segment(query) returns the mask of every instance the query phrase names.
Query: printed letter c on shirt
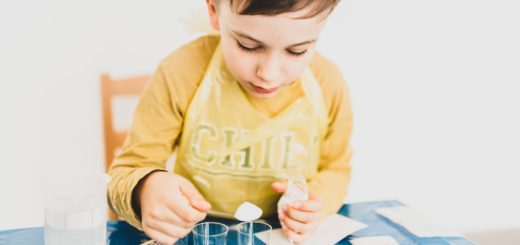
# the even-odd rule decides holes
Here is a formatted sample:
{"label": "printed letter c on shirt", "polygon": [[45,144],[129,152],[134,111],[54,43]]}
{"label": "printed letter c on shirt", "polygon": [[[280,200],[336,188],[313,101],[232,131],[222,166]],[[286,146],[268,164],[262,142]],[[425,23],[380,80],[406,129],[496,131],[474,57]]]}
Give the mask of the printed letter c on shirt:
{"label": "printed letter c on shirt", "polygon": [[200,124],[194,131],[191,136],[190,143],[190,150],[195,161],[202,163],[206,165],[211,165],[211,163],[215,158],[215,154],[210,150],[203,152],[203,149],[208,149],[209,144],[214,143],[218,138],[218,133],[214,126],[207,124]]}

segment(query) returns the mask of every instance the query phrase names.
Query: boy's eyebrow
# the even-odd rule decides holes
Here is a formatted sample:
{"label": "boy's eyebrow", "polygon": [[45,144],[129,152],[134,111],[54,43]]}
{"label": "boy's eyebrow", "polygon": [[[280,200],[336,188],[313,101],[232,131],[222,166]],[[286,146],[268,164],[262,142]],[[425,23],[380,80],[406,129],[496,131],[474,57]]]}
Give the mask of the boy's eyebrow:
{"label": "boy's eyebrow", "polygon": [[[239,36],[243,38],[245,38],[258,43],[262,45],[264,45],[264,43],[244,33],[237,31],[232,31],[234,34]],[[316,42],[316,39],[313,39],[305,41],[299,43],[293,44],[287,47],[289,47],[289,48],[311,43]]]}

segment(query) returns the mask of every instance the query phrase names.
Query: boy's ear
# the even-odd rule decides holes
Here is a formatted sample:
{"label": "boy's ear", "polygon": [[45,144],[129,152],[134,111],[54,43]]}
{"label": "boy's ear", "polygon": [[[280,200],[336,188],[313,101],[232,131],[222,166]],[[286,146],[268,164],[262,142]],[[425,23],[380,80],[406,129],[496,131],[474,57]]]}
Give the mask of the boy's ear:
{"label": "boy's ear", "polygon": [[206,0],[206,5],[207,3],[209,17],[211,25],[215,30],[219,30],[219,24],[218,20],[217,7],[213,0]]}

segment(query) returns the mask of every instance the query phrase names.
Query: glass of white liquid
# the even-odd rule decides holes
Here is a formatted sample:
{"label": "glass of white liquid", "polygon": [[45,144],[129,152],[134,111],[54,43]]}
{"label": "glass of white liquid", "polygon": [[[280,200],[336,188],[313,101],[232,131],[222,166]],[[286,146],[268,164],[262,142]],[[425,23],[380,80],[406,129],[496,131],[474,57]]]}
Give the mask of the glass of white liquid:
{"label": "glass of white liquid", "polygon": [[44,238],[46,245],[63,245],[67,244],[84,245],[106,245],[106,227],[107,213],[106,186],[110,178],[104,174],[100,174],[97,176],[84,176],[75,179],[69,178],[60,185],[52,185],[47,187],[45,210]]}

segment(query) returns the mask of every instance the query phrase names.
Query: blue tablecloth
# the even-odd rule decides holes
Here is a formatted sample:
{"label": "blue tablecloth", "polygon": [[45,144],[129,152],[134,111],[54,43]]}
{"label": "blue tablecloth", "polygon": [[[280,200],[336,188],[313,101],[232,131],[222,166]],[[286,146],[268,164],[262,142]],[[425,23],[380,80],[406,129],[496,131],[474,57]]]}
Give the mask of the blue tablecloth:
{"label": "blue tablecloth", "polygon": [[[445,237],[427,238],[419,238],[408,232],[404,229],[381,216],[375,213],[375,209],[381,207],[388,207],[404,205],[398,201],[391,201],[383,201],[346,204],[339,210],[339,214],[352,218],[368,225],[368,227],[353,234],[341,240],[338,244],[343,245],[348,245],[352,243],[348,242],[354,238],[369,236],[387,235],[392,237],[402,245],[421,244],[433,244],[437,245],[450,244],[458,245],[475,244],[463,238],[449,238]],[[145,234],[123,221],[111,221],[107,223],[107,245],[139,245],[144,241],[148,240]],[[42,227],[28,228],[0,231],[0,244],[19,245],[37,245],[44,244],[43,231]],[[228,236],[228,245],[236,244],[236,234],[231,231]],[[208,220],[221,222],[231,225],[237,223],[233,221],[208,218]],[[278,221],[274,219],[269,219],[268,222],[272,224],[274,228],[280,227]]]}

